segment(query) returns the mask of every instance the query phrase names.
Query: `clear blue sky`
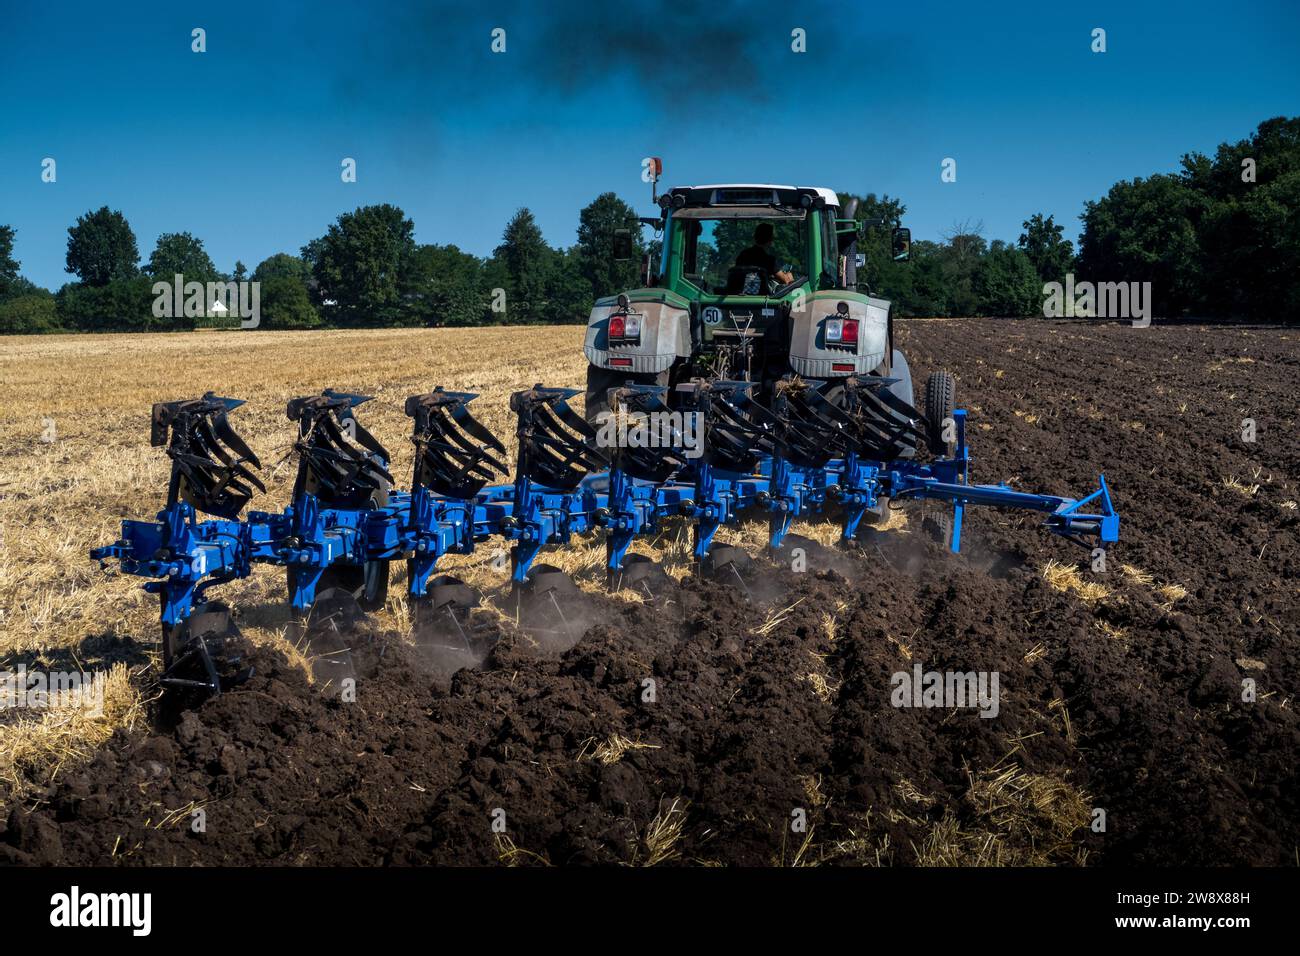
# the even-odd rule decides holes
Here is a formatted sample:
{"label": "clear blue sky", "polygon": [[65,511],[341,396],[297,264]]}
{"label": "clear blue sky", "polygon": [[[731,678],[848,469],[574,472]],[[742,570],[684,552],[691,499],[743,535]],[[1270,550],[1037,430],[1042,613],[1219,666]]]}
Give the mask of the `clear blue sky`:
{"label": "clear blue sky", "polygon": [[[105,204],[127,215],[146,259],[160,232],[189,231],[203,239],[219,269],[298,249],[341,213],[368,203],[393,202],[413,217],[420,242],[453,243],[480,255],[490,253],[514,209],[529,206],[554,246],[573,243],[579,208],[608,189],[650,212],[648,187],[638,180],[642,156],[662,155],[668,182],[777,181],[899,195],[916,238],[937,238],[956,222],[983,221],[985,237],[1014,240],[1029,213],[1054,213],[1073,237],[1084,200],[1101,196],[1115,180],[1176,169],[1181,153],[1243,138],[1265,117],[1300,114],[1300,5],[1293,2],[1069,3],[776,3],[724,0],[677,3],[668,14],[640,0],[605,3],[484,3],[463,7],[390,3],[30,3],[7,0],[0,12],[0,223],[14,225],[23,274],[48,288],[63,284],[67,228],[79,214]],[[342,158],[357,159],[358,183],[340,182]],[[1107,30],[1107,53],[1089,52],[1093,27]],[[40,182],[42,158],[57,159],[57,183]],[[957,159],[957,183],[939,182],[944,157]],[[791,53],[790,32],[807,30],[807,54]],[[207,53],[191,53],[193,27],[207,30]],[[506,54],[489,50],[494,27],[506,29]]]}

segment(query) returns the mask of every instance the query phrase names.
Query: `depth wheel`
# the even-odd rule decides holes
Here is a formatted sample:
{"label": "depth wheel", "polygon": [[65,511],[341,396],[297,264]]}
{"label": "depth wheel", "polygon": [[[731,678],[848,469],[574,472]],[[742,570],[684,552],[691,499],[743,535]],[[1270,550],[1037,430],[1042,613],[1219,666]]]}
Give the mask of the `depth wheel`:
{"label": "depth wheel", "polygon": [[930,452],[936,456],[951,457],[955,451],[955,435],[953,442],[946,441],[944,435],[947,421],[952,420],[955,407],[955,381],[950,372],[937,370],[928,377],[926,389],[925,412]]}

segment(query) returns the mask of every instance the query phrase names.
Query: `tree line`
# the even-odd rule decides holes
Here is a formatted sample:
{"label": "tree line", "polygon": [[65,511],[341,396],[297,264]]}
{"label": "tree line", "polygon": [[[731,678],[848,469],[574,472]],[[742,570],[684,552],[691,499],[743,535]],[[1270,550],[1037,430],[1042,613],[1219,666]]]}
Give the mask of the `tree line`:
{"label": "tree line", "polygon": [[[505,226],[501,242],[490,257],[480,258],[451,245],[416,244],[413,223],[400,208],[388,204],[368,206],[340,215],[324,234],[295,253],[275,253],[249,271],[241,261],[227,274],[215,266],[201,239],[187,232],[161,234],[148,260],[142,263],[136,237],[123,213],[105,207],[85,213],[68,231],[66,270],[77,278],[53,293],[21,277],[13,252],[15,229],[0,225],[0,332],[107,331],[172,331],[190,329],[204,323],[191,314],[156,315],[154,283],[172,283],[178,273],[186,283],[260,282],[260,328],[283,329],[500,324],[571,323],[586,320],[596,294],[637,285],[638,261],[614,261],[613,236],[636,212],[612,193],[605,193],[581,210],[576,244],[567,248],[550,247],[528,208],[519,209]],[[645,250],[638,237],[633,248],[638,259]]]}
{"label": "tree line", "polygon": [[[260,285],[260,327],[275,329],[342,327],[583,323],[596,297],[637,286],[640,259],[648,247],[635,229],[633,260],[615,261],[612,236],[637,213],[614,193],[604,193],[580,211],[575,244],[557,249],[546,242],[530,210],[521,207],[510,219],[493,254],[480,258],[453,245],[417,244],[413,220],[393,204],[366,206],[344,214],[296,253],[277,252],[249,271],[240,261],[229,274],[217,270],[200,239],[187,232],[163,233],[143,265],[135,235],[123,213],[105,207],[85,213],[68,231],[66,270],[77,278],[53,293],[23,278],[13,254],[15,229],[0,225],[0,333],[72,331],[171,331],[196,327],[192,315],[156,315],[154,283],[182,274],[187,282],[258,281]],[[1031,214],[1015,242],[984,239],[980,223],[959,223],[938,241],[917,240],[908,263],[893,262],[887,229],[867,230],[858,250],[866,257],[858,278],[873,292],[892,300],[900,314],[930,316],[1041,316],[1045,283],[1063,282],[1067,274],[1098,282],[1150,282],[1157,314],[1293,320],[1300,314],[1300,119],[1274,118],[1261,123],[1248,139],[1220,145],[1214,156],[1184,154],[1179,172],[1116,183],[1103,198],[1085,203],[1078,252],[1051,215]],[[901,221],[907,209],[896,197],[859,196],[858,218]]]}
{"label": "tree line", "polygon": [[[957,224],[942,241],[913,241],[910,263],[893,263],[887,236],[879,230],[864,239],[869,284],[906,315],[953,316],[1042,316],[1045,283],[1063,283],[1068,274],[1092,282],[1150,282],[1155,314],[1293,322],[1300,318],[1300,118],[1274,118],[1261,123],[1246,140],[1221,144],[1213,157],[1196,152],[1183,155],[1179,172],[1117,182],[1103,198],[1085,203],[1078,251],[1052,216],[1030,215],[1015,243],[983,239],[979,224]],[[858,217],[894,220],[906,211],[901,201],[868,196],[859,204]]]}

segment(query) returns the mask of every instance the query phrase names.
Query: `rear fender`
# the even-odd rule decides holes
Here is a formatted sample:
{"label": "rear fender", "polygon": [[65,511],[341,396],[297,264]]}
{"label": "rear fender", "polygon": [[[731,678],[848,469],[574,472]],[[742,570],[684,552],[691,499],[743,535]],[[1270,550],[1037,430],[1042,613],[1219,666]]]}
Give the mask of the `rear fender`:
{"label": "rear fender", "polygon": [[[790,366],[795,373],[806,378],[825,379],[867,374],[879,367],[889,353],[889,315],[890,305],[888,301],[845,290],[825,290],[794,304],[791,313]],[[826,321],[837,316],[841,302],[847,305],[849,317],[859,321],[859,336],[856,348],[847,348],[827,343],[825,337]]]}
{"label": "rear fender", "polygon": [[610,344],[608,334],[609,317],[620,310],[615,299],[599,300],[590,316],[584,344],[584,351],[589,362],[595,366],[636,373],[660,373],[670,368],[677,359],[691,355],[690,319],[688,309],[667,302],[645,301],[632,301],[629,312],[641,317],[641,336],[638,344]]}

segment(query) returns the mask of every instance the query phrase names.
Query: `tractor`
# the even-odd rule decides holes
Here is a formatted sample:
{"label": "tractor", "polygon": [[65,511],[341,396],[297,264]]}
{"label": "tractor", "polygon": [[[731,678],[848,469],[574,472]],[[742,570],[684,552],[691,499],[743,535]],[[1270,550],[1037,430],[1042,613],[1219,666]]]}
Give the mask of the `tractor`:
{"label": "tractor", "polygon": [[[904,355],[894,346],[894,316],[891,302],[875,296],[859,281],[857,244],[867,229],[890,226],[883,220],[856,220],[856,198],[843,208],[833,190],[819,187],[736,184],[675,187],[656,199],[661,216],[638,221],[655,229],[659,251],[657,263],[648,255],[641,272],[645,287],[598,299],[589,318],[584,347],[587,360],[586,419],[594,425],[610,411],[610,390],[626,385],[677,386],[697,379],[752,382],[755,400],[770,407],[783,383],[797,378],[837,407],[846,405],[846,384],[872,384],[900,418],[910,418],[925,430],[925,440],[936,453],[944,448],[943,429],[954,408],[953,377],[936,371],[927,382],[924,412],[915,410],[911,371]],[[892,258],[899,262],[910,258],[910,231],[893,223],[891,234]],[[631,229],[620,229],[614,234],[614,258],[631,257]],[[916,447],[904,443],[896,450],[899,457],[913,457]]]}

